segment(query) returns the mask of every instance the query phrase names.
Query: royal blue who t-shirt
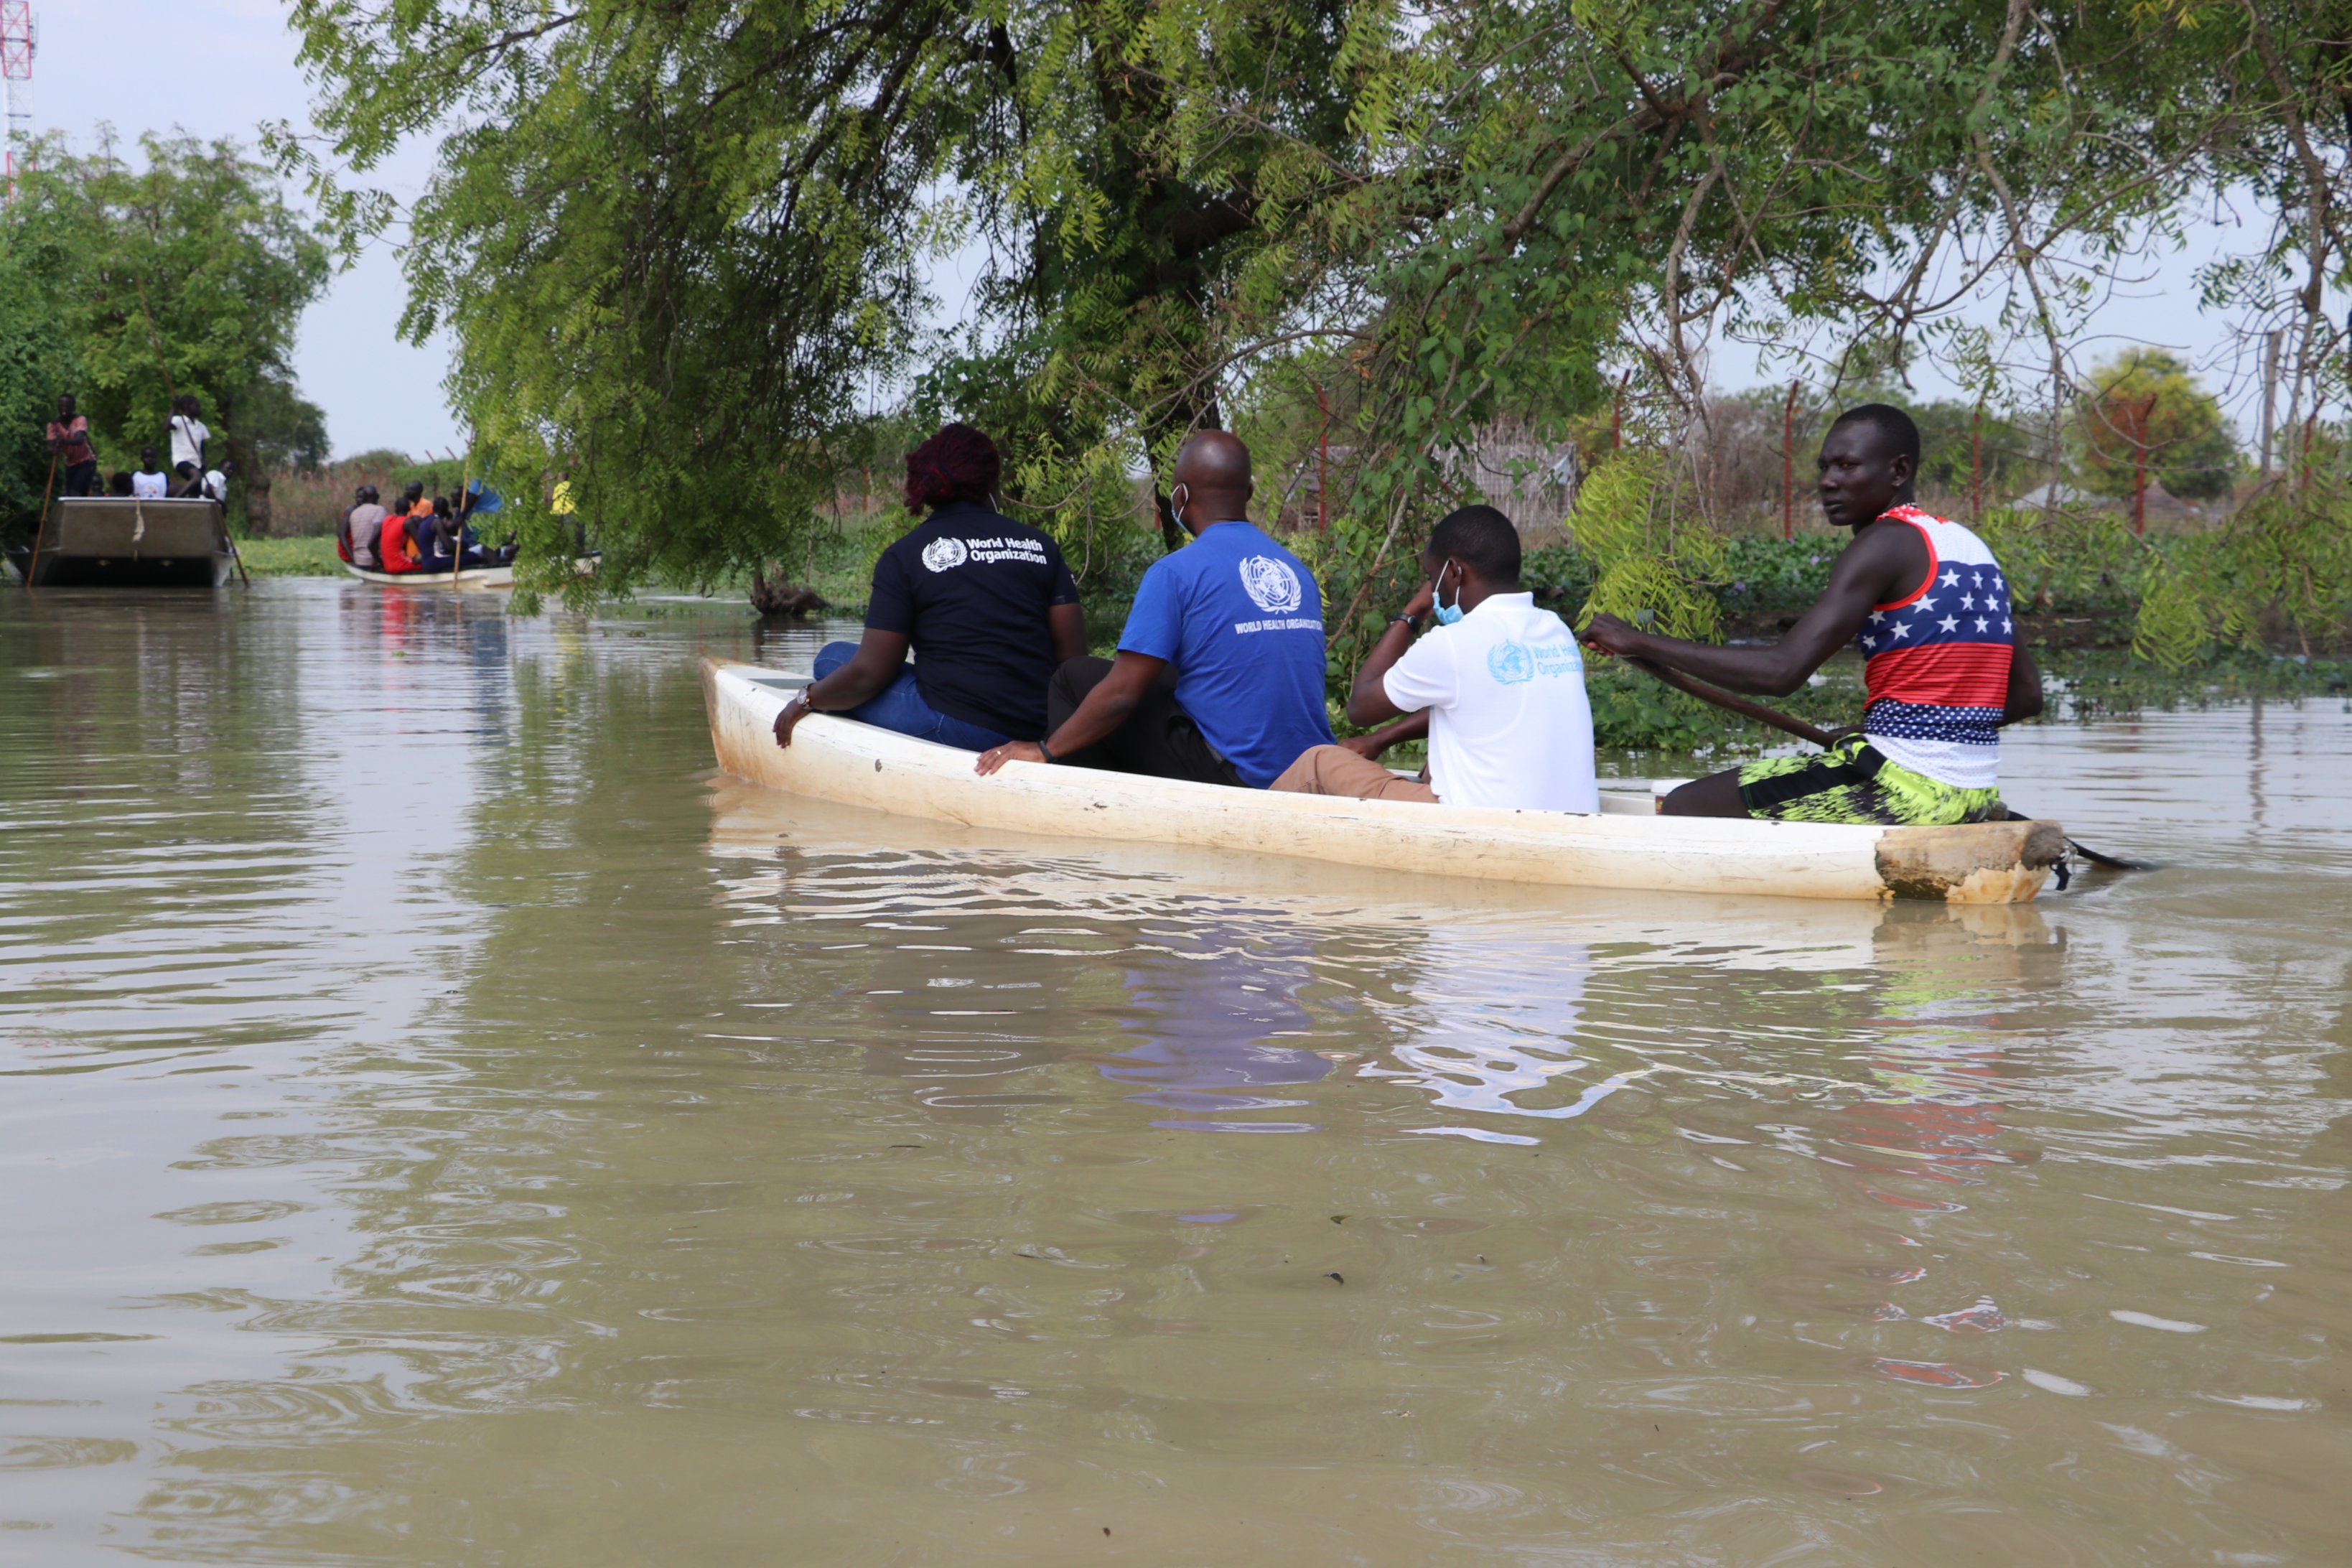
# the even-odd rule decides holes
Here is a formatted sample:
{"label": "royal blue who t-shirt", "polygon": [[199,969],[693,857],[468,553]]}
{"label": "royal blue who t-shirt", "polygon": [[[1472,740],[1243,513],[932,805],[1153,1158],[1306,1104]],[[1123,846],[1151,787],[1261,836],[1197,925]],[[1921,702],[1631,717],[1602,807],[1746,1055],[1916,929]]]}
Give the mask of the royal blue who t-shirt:
{"label": "royal blue who t-shirt", "polygon": [[1321,598],[1315,579],[1296,557],[1245,520],[1213,523],[1186,546],[1155,563],[1145,574],[1118,646],[1120,649],[1165,660],[1176,669],[1176,700],[1246,784],[1265,788],[1306,750],[1333,742],[1325,704],[1327,666]]}

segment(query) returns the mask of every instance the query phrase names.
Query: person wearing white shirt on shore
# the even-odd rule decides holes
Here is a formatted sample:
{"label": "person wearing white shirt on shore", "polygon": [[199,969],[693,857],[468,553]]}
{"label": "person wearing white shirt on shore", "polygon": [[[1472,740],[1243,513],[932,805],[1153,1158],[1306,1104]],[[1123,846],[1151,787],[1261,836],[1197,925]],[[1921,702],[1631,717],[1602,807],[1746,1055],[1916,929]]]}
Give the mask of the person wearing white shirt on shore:
{"label": "person wearing white shirt on shore", "polygon": [[[1591,813],[1599,811],[1591,721],[1579,646],[1569,626],[1520,587],[1521,544],[1509,520],[1491,506],[1461,508],[1439,521],[1421,559],[1426,579],[1377,643],[1354,679],[1347,711],[1351,722],[1367,725],[1424,712],[1430,749],[1427,783],[1400,778],[1377,762],[1377,751],[1422,727],[1411,721],[1355,742],[1310,748],[1273,784],[1275,790],[1459,805]],[[1425,614],[1439,623],[1415,640]]]}

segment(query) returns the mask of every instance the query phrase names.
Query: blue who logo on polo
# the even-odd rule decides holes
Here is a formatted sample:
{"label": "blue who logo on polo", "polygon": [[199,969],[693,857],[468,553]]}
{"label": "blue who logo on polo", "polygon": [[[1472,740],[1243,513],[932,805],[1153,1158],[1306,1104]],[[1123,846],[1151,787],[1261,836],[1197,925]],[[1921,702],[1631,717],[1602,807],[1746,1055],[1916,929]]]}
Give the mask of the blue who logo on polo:
{"label": "blue who logo on polo", "polygon": [[1486,661],[1490,675],[1498,684],[1512,685],[1530,681],[1537,673],[1535,658],[1528,648],[1517,641],[1506,639],[1490,648]]}

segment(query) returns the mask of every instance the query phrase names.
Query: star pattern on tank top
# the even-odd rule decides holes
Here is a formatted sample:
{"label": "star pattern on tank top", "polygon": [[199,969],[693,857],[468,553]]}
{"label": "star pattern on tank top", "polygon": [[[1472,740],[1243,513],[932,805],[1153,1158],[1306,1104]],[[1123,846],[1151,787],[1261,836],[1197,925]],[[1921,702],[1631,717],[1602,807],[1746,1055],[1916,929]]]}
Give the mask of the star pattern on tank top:
{"label": "star pattern on tank top", "polygon": [[[1898,646],[1918,646],[1926,642],[1960,639],[1974,634],[1990,636],[1996,617],[2002,634],[2013,634],[2013,622],[2000,573],[1979,571],[1969,574],[1971,591],[1959,595],[1958,609],[1971,613],[1965,616],[1949,611],[1937,616],[1938,597],[1927,594],[1896,609],[1871,611],[1857,641],[1866,654]],[[1960,572],[1948,569],[1940,574],[1939,583],[1958,587]]]}

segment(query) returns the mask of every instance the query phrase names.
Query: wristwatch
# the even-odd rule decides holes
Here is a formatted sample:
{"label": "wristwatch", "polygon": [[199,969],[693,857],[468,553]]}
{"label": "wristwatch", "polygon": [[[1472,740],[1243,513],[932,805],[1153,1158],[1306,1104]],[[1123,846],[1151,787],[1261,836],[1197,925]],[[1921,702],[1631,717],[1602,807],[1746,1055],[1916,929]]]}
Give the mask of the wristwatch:
{"label": "wristwatch", "polygon": [[1401,613],[1391,617],[1391,623],[1402,623],[1407,626],[1409,630],[1416,635],[1421,629],[1421,618]]}

